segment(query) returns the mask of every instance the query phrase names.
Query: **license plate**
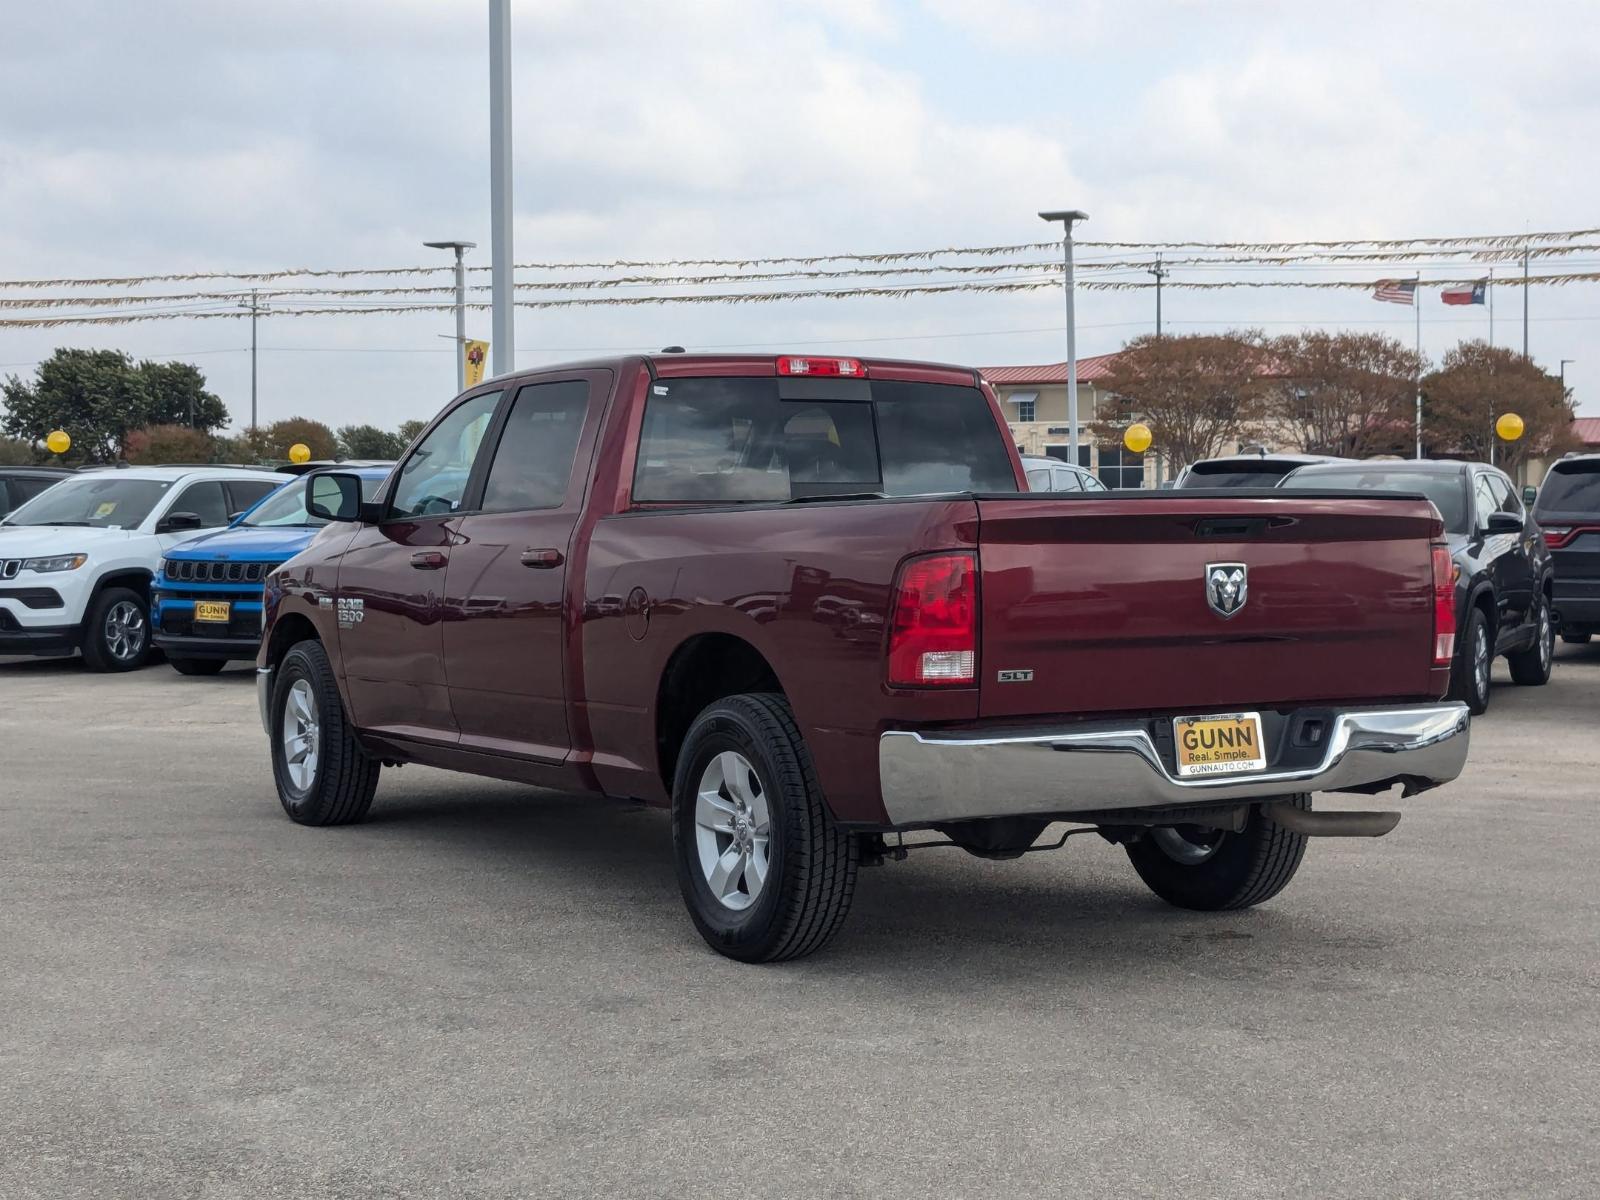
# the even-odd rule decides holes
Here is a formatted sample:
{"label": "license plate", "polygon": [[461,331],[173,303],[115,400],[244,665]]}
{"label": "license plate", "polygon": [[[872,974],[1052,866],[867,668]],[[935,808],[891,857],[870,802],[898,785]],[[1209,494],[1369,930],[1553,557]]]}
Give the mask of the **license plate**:
{"label": "license plate", "polygon": [[194,621],[199,622],[205,622],[226,623],[230,620],[231,602],[203,601],[196,601],[194,611]]}
{"label": "license plate", "polygon": [[1264,770],[1266,766],[1260,716],[1256,713],[1237,713],[1198,717],[1179,717],[1174,719],[1177,772],[1180,777],[1215,775]]}

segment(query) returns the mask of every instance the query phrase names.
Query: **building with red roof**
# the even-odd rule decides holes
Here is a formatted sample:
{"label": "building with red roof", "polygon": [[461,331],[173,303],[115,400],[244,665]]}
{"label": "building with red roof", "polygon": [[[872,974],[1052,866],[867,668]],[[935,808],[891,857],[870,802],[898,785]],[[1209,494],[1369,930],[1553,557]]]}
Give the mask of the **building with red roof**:
{"label": "building with red roof", "polygon": [[[1006,413],[1013,438],[1023,455],[1069,458],[1069,435],[1067,399],[1067,363],[982,367],[979,373],[991,384]],[[1080,358],[1077,363],[1080,433],[1079,465],[1092,469],[1110,487],[1146,487],[1145,456],[1136,456],[1119,446],[1097,446],[1086,427],[1095,420],[1099,403],[1109,394],[1101,389],[1117,353]]]}

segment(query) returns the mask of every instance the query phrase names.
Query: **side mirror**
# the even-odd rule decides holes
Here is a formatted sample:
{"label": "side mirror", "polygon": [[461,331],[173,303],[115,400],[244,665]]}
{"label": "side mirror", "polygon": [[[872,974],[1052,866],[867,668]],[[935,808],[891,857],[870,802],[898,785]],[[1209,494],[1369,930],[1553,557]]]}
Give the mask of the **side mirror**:
{"label": "side mirror", "polygon": [[1522,499],[1525,506],[1531,506],[1536,502],[1538,493],[1538,487],[1531,485],[1523,486],[1522,493]]}
{"label": "side mirror", "polygon": [[168,533],[202,529],[203,525],[201,516],[195,512],[180,511],[170,513],[160,522],[157,529],[157,533]]}
{"label": "side mirror", "polygon": [[1486,529],[1490,534],[1521,533],[1524,524],[1523,520],[1514,514],[1497,511],[1490,514],[1487,521]]}
{"label": "side mirror", "polygon": [[307,510],[311,515],[327,521],[358,522],[363,520],[360,478],[354,474],[339,472],[328,472],[312,476],[308,485]]}

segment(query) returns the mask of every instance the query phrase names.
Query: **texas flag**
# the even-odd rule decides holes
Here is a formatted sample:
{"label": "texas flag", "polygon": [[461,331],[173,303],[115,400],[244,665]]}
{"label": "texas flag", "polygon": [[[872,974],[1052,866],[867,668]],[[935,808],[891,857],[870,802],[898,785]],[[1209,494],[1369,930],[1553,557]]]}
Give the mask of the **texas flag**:
{"label": "texas flag", "polygon": [[1449,288],[1441,290],[1441,299],[1445,305],[1481,305],[1486,303],[1487,278],[1464,287]]}

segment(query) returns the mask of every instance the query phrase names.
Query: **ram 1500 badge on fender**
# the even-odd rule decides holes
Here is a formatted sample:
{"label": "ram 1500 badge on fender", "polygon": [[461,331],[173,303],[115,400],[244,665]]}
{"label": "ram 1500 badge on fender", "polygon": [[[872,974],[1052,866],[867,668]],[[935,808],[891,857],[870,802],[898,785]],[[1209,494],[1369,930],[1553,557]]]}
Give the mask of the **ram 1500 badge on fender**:
{"label": "ram 1500 badge on fender", "polygon": [[1415,793],[1457,777],[1468,749],[1466,707],[1443,701],[1455,646],[1451,562],[1438,512],[1423,497],[1209,490],[1030,494],[993,394],[970,369],[832,358],[671,356],[596,361],[495,379],[455,399],[406,454],[380,503],[364,502],[354,476],[328,472],[311,481],[311,510],[336,521],[267,580],[258,687],[278,793],[292,819],[317,826],[361,819],[385,765],[411,762],[670,807],[677,871],[691,917],[710,946],[741,960],[793,958],[822,946],[844,921],[860,864],[898,855],[905,831],[931,831],[981,856],[1007,858],[1029,850],[1051,822],[1073,822],[1123,847],[1143,881],[1173,905],[1210,910],[1252,906],[1278,893],[1295,873],[1310,835],[1387,833],[1399,813],[1312,810],[1312,792]]}

